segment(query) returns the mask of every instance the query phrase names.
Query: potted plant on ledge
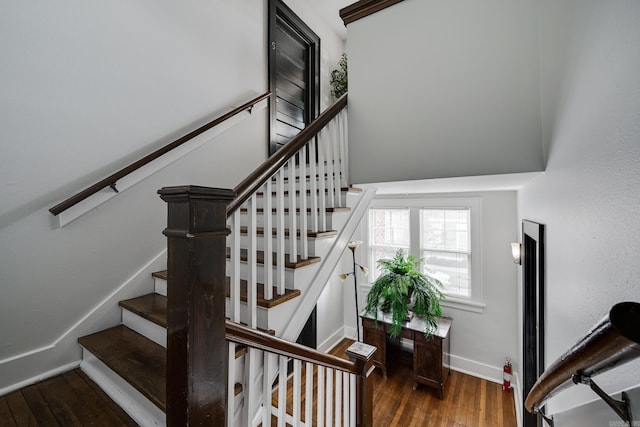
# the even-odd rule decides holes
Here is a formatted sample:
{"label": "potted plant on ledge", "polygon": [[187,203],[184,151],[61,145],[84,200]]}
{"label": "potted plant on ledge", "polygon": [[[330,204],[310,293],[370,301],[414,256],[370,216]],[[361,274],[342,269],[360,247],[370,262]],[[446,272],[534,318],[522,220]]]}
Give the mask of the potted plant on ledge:
{"label": "potted plant on ledge", "polygon": [[374,282],[368,294],[365,311],[369,314],[374,314],[377,328],[378,314],[379,310],[385,313],[391,312],[392,321],[389,333],[393,338],[400,335],[402,328],[402,323],[408,320],[410,312],[424,319],[426,326],[425,333],[427,337],[431,335],[431,331],[437,329],[438,319],[442,314],[440,302],[444,297],[441,291],[442,285],[440,281],[421,272],[420,261],[410,255],[406,257],[400,249],[392,259],[382,259],[377,261],[378,266],[382,273]]}

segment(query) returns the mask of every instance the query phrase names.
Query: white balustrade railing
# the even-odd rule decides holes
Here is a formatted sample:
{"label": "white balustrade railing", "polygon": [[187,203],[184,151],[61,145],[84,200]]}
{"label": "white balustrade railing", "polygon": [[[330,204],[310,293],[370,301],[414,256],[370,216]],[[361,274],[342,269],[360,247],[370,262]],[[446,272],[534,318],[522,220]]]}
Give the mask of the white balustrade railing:
{"label": "white balustrade railing", "polygon": [[[341,189],[347,186],[347,130],[346,109],[342,109],[318,134],[313,137],[236,210],[229,216],[228,259],[227,269],[229,287],[227,309],[227,317],[234,322],[244,321],[250,329],[258,328],[258,298],[269,300],[285,293],[287,288],[295,288],[295,283],[287,283],[291,275],[286,273],[286,264],[308,259],[310,253],[308,239],[309,232],[327,231],[327,215],[329,208],[340,207],[342,202]],[[300,421],[310,419],[311,402],[305,400],[304,408],[300,408],[300,395],[311,395],[307,389],[312,386],[325,393],[326,399],[318,399],[316,416],[319,421],[330,423],[341,422],[351,426],[351,415],[342,413],[352,405],[349,380],[343,380],[342,373],[320,367],[314,367],[312,376],[306,364],[303,376],[300,361],[294,362],[293,377],[294,398],[293,412],[287,413],[284,403],[275,405],[278,410],[271,414],[279,419],[278,424],[311,425]],[[257,408],[254,400],[267,399],[266,391],[271,388],[269,376],[286,371],[286,358],[274,362],[266,352],[263,357],[256,349],[245,354],[244,369],[244,398],[242,406],[244,420],[249,422]],[[233,397],[235,378],[238,374],[235,366],[235,345],[229,345],[230,379],[229,389],[230,414],[237,410]],[[279,375],[277,402],[285,402],[287,386],[286,375]],[[306,383],[307,374],[314,382]],[[262,375],[262,381],[256,380]]]}
{"label": "white balustrade railing", "polygon": [[[227,317],[234,321],[243,320],[251,328],[257,328],[257,308],[259,283],[263,284],[261,297],[268,301],[274,298],[274,286],[276,295],[283,295],[288,287],[293,289],[294,283],[286,283],[286,264],[308,259],[309,255],[308,232],[327,231],[327,210],[341,205],[341,188],[346,187],[347,163],[344,159],[346,152],[346,111],[342,110],[328,125],[281,168],[229,218],[230,234],[228,238],[229,253],[227,270],[229,278],[229,300]],[[241,299],[246,299],[245,304],[241,304]]]}

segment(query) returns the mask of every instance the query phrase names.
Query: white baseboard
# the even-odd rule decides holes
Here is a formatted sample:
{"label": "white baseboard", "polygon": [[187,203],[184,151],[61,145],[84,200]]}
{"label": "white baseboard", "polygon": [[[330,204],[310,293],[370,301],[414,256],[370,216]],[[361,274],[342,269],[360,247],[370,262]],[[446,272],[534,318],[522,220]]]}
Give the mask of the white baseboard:
{"label": "white baseboard", "polygon": [[487,380],[495,383],[502,384],[503,380],[503,371],[502,367],[497,367],[489,365],[452,354],[451,356],[451,369],[460,372],[479,378]]}
{"label": "white baseboard", "polygon": [[317,350],[320,352],[326,353],[338,344],[345,336],[345,327],[341,327],[330,336],[317,346]]}
{"label": "white baseboard", "polygon": [[73,362],[39,374],[37,375],[19,382],[0,389],[0,397],[42,381],[56,376],[72,370],[76,368],[80,365],[80,360],[78,360]]}
{"label": "white baseboard", "polygon": [[166,262],[166,248],[159,253],[92,308],[75,323],[52,342],[36,349],[9,357],[0,361],[0,396],[32,384],[38,381],[72,369],[80,364],[81,354],[80,347],[76,340],[80,337],[100,330],[121,323],[121,316],[118,301],[136,296],[145,291],[151,292],[153,288],[151,272],[165,268]]}
{"label": "white baseboard", "polygon": [[518,374],[514,372],[513,377],[514,381],[512,385],[514,394],[514,400],[516,416],[517,424],[518,427],[521,427],[523,423],[523,414],[522,412],[523,408],[522,404],[523,400],[523,395],[521,383]]}

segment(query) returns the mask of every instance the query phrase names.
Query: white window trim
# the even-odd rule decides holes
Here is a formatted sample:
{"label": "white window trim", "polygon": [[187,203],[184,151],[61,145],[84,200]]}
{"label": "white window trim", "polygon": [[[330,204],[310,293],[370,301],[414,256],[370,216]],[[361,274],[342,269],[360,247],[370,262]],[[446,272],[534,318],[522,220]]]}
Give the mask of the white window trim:
{"label": "white window trim", "polygon": [[[411,238],[418,233],[412,230],[420,230],[420,217],[418,213],[420,208],[470,208],[471,242],[471,288],[469,297],[464,297],[448,295],[440,302],[442,306],[481,314],[486,306],[483,301],[482,270],[482,253],[481,249],[482,237],[482,202],[480,197],[453,198],[433,197],[425,195],[416,196],[392,196],[376,197],[369,208],[376,209],[384,209],[403,208],[410,209],[410,254],[420,254],[420,238]],[[362,222],[362,233],[366,246],[361,254],[365,265],[371,265],[369,257],[369,215],[366,215]],[[371,286],[368,282],[363,288],[368,292]]]}

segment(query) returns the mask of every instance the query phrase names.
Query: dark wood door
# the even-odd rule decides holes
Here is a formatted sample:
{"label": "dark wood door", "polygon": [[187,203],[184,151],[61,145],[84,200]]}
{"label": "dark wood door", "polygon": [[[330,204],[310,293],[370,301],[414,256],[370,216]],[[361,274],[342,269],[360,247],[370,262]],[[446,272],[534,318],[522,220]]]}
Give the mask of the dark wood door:
{"label": "dark wood door", "polygon": [[270,141],[269,154],[272,154],[286,144],[317,116],[319,108],[319,62],[320,38],[281,1],[270,0],[270,51],[269,60],[270,88],[272,95],[270,102]]}
{"label": "dark wood door", "polygon": [[[524,220],[522,226],[523,256],[522,260],[523,272],[523,397],[525,401],[530,390],[544,370],[544,315],[545,311],[544,280],[544,225]],[[524,427],[542,427],[542,418],[525,410],[523,400],[523,417]]]}

